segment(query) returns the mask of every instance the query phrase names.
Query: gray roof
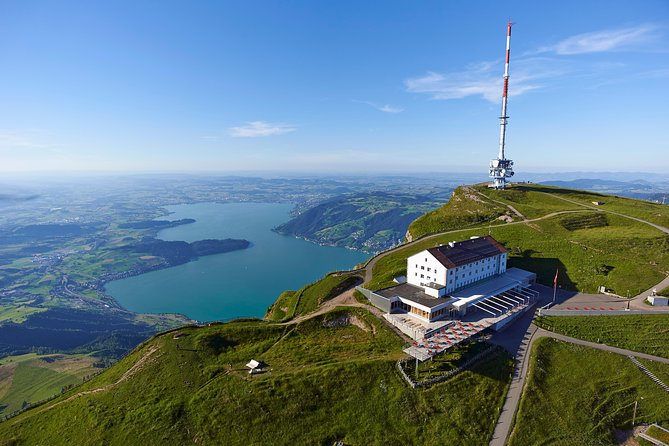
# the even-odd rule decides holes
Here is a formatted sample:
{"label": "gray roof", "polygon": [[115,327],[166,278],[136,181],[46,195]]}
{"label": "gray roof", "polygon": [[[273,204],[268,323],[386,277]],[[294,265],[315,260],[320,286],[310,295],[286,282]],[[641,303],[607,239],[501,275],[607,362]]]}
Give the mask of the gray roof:
{"label": "gray roof", "polygon": [[454,300],[449,297],[437,298],[431,296],[424,293],[423,288],[406,283],[398,285],[373,292],[384,297],[389,298],[397,296],[431,308],[435,307]]}
{"label": "gray roof", "polygon": [[452,268],[467,264],[500,254],[508,252],[508,250],[491,236],[485,236],[454,243],[453,245],[443,245],[438,247],[427,249],[444,267]]}

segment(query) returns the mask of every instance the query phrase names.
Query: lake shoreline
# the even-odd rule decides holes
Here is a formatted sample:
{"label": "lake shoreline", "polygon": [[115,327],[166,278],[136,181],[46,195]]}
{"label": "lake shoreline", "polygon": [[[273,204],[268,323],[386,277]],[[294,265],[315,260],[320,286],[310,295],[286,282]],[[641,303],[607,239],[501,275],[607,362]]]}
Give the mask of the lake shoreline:
{"label": "lake shoreline", "polygon": [[317,280],[330,271],[351,269],[368,258],[371,254],[347,248],[324,246],[299,238],[275,233],[271,229],[288,218],[293,205],[289,203],[201,203],[166,206],[170,220],[190,218],[197,222],[160,231],[155,237],[168,242],[190,242],[210,238],[232,238],[254,241],[245,249],[227,252],[225,256],[202,255],[174,267],[166,263],[123,273],[123,278],[105,277],[104,292],[126,310],[140,314],[177,313],[197,322],[224,321],[248,317],[262,319],[266,310],[284,290],[298,289],[305,284]]}

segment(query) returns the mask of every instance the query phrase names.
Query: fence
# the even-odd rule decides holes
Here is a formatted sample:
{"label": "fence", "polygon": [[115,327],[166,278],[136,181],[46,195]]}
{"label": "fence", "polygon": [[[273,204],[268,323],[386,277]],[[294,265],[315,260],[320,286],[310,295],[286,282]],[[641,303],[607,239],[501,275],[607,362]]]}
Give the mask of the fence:
{"label": "fence", "polygon": [[446,380],[462,372],[494,351],[501,348],[493,345],[472,357],[460,366],[454,369],[450,370],[439,376],[422,381],[417,382],[412,380],[404,369],[403,365],[409,362],[411,360],[406,358],[398,360],[397,366],[402,376],[412,388],[421,387],[428,387],[432,385]]}
{"label": "fence", "polygon": [[572,310],[544,309],[542,307],[539,311],[539,316],[613,316],[630,315],[653,314],[662,314],[657,311],[649,310]]}

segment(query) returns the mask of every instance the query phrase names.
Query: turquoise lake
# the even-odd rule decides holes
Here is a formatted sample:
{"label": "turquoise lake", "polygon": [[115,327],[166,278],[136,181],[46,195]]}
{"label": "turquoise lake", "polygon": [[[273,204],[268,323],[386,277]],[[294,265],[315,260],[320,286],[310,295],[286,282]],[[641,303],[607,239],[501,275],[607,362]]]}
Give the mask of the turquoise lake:
{"label": "turquoise lake", "polygon": [[106,291],[128,310],[140,313],[181,313],[199,321],[226,320],[241,317],[261,317],[283,290],[296,290],[331,271],[349,269],[368,258],[369,254],[342,248],[322,246],[296,238],[279,235],[270,229],[289,220],[290,204],[263,203],[199,203],[166,207],[171,215],[161,218],[174,220],[192,217],[197,222],[160,231],[157,237],[164,240],[180,240],[191,242],[196,240],[233,238],[249,240],[252,244],[248,249],[203,257],[185,264],[107,283]]}

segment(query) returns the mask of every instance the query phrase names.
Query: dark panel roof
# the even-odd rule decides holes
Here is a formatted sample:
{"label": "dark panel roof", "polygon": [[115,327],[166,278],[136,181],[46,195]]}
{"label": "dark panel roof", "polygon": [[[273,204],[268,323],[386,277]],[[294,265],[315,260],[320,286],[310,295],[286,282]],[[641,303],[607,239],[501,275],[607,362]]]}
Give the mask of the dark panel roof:
{"label": "dark panel roof", "polygon": [[427,307],[432,308],[450,301],[454,301],[455,300],[449,297],[441,298],[436,298],[424,293],[423,288],[406,283],[379,290],[373,292],[386,298],[390,298],[397,296],[404,298],[423,305]]}
{"label": "dark panel roof", "polygon": [[452,268],[490,257],[499,254],[508,252],[508,250],[491,236],[485,236],[454,243],[453,246],[445,245],[428,249],[429,252],[443,265],[448,268]]}

